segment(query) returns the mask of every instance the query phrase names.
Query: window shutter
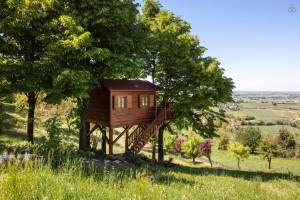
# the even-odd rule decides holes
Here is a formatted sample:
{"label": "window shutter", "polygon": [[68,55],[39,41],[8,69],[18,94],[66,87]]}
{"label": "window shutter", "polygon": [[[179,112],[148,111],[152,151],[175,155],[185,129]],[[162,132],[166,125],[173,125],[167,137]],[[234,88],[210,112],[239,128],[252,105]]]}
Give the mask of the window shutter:
{"label": "window shutter", "polygon": [[154,107],[155,106],[155,102],[154,99],[155,101],[154,95],[150,95],[150,107]]}
{"label": "window shutter", "polygon": [[125,98],[127,98],[127,106],[126,104],[127,108],[132,108],[132,95],[129,95]]}
{"label": "window shutter", "polygon": [[117,110],[118,108],[118,96],[114,96],[113,107],[113,109]]}
{"label": "window shutter", "polygon": [[141,109],[142,105],[142,95],[139,95],[139,106]]}

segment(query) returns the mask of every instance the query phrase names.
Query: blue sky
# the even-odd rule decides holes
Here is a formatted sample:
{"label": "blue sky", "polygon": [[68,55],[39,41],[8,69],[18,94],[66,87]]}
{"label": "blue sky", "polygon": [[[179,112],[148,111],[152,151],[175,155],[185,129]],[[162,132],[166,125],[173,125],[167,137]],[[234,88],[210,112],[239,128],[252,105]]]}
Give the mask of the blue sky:
{"label": "blue sky", "polygon": [[[225,0],[161,0],[160,2],[164,9],[169,10],[178,15],[191,24],[192,28],[192,33],[200,38],[200,44],[208,49],[204,56],[216,57],[221,63],[221,67],[225,69],[225,75],[232,78],[235,83],[237,91],[245,90],[252,91],[300,91],[300,0]],[[293,4],[297,12],[288,12],[290,5]],[[142,0],[136,0],[141,4]]]}

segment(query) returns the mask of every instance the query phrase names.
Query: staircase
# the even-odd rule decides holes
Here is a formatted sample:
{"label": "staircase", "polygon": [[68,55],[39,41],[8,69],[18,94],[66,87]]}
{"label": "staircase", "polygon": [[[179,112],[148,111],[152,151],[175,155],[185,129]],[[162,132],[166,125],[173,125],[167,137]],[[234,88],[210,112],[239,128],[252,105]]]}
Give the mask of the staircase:
{"label": "staircase", "polygon": [[146,145],[146,143],[150,141],[153,137],[159,128],[165,123],[175,118],[174,114],[168,110],[163,108],[160,112],[152,122],[148,124],[140,125],[130,134],[126,140],[127,152],[128,153],[136,154],[140,152],[142,148]]}

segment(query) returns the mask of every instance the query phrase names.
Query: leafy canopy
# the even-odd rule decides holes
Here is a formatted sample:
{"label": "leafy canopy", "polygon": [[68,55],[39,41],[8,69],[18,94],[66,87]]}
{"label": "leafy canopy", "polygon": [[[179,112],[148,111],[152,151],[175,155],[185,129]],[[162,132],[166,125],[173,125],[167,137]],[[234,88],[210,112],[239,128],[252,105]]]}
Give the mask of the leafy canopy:
{"label": "leafy canopy", "polygon": [[158,84],[164,89],[164,93],[160,97],[164,96],[166,101],[173,102],[177,102],[172,108],[176,115],[176,119],[174,123],[179,129],[191,126],[194,131],[205,137],[211,137],[215,135],[215,127],[213,120],[217,117],[224,117],[222,110],[216,111],[211,108],[217,106],[221,103],[227,102],[232,100],[231,96],[233,87],[233,83],[231,79],[224,76],[224,69],[219,67],[220,63],[213,57],[202,57],[206,49],[200,45],[199,38],[191,34],[191,25],[169,11],[161,9],[158,1],[150,0],[145,0],[145,4],[141,21],[144,25],[147,35],[146,40],[147,44],[145,53],[144,68],[143,73],[152,77],[154,83]]}

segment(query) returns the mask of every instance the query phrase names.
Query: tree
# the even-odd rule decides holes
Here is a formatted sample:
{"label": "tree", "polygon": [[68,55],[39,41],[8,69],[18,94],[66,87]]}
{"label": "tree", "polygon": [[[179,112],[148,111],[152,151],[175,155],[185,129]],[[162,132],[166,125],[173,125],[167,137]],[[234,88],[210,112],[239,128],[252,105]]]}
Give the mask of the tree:
{"label": "tree", "polygon": [[0,25],[0,94],[23,93],[26,95],[28,104],[27,125],[27,129],[28,141],[33,142],[35,110],[37,99],[40,93],[45,91],[51,88],[53,77],[57,71],[55,65],[49,61],[49,46],[59,39],[55,33],[60,32],[60,26],[63,22],[61,17],[63,8],[56,1],[40,0],[29,0],[27,1],[0,1],[1,10],[0,17],[1,18]]}
{"label": "tree", "polygon": [[[77,99],[78,114],[80,119],[80,143],[79,147],[82,151],[87,149],[86,132],[86,125],[85,120],[88,107],[88,95],[85,94],[94,87],[98,86],[98,80],[105,78],[135,78],[140,75],[139,52],[142,48],[141,41],[144,37],[143,33],[137,20],[138,11],[137,6],[133,0],[85,0],[81,1],[73,0],[69,0],[68,6],[70,8],[68,13],[71,17],[70,23],[76,25],[78,24],[81,29],[86,31],[86,42],[82,45],[77,45],[76,41],[83,41],[84,38],[78,38],[68,37],[66,41],[58,42],[53,51],[58,52],[64,56],[60,57],[54,56],[54,59],[61,68],[61,74],[58,76],[57,87],[52,96],[61,99],[67,97],[72,97]],[[73,91],[76,86],[83,86],[82,92]],[[67,79],[63,77],[74,77]]]}
{"label": "tree", "polygon": [[271,162],[273,158],[278,156],[280,153],[280,149],[279,145],[276,144],[276,141],[270,138],[264,138],[260,143],[258,150],[259,154],[265,159],[268,161],[268,169],[271,169]]}
{"label": "tree", "polygon": [[[219,67],[220,63],[215,58],[202,56],[206,49],[199,44],[199,38],[190,33],[191,25],[169,11],[161,9],[158,1],[150,0],[145,0],[145,4],[143,8],[143,15],[140,19],[144,25],[147,32],[146,42],[145,63],[144,74],[152,77],[153,82],[160,85],[165,91],[158,97],[161,101],[161,105],[165,106],[170,101],[177,103],[170,109],[177,114],[173,124],[180,129],[185,128],[192,127],[195,132],[205,137],[210,137],[215,136],[215,126],[213,122],[216,117],[223,118],[224,114],[222,110],[216,111],[211,108],[215,106],[232,100],[232,95],[233,83],[231,79],[224,76],[224,70]],[[166,124],[160,129],[159,134],[163,134],[164,129],[169,125]],[[159,159],[163,161],[163,155],[159,149]]]}
{"label": "tree", "polygon": [[250,156],[250,148],[247,146],[243,146],[242,144],[238,143],[233,143],[229,145],[229,154],[234,157],[238,159],[237,160],[238,167],[240,170],[240,161],[242,161]]}
{"label": "tree", "polygon": [[175,145],[176,137],[175,135],[168,134],[163,136],[166,138],[164,138],[165,142],[164,145],[166,150],[169,151],[171,150],[169,149],[174,149]]}
{"label": "tree", "polygon": [[286,128],[281,128],[278,132],[278,134],[276,138],[277,143],[281,148],[281,156],[284,157],[293,157],[295,154],[295,149],[297,145],[296,142],[295,138],[291,132]]}
{"label": "tree", "polygon": [[226,135],[222,136],[221,136],[219,141],[218,148],[220,150],[227,150],[229,144],[229,140],[230,141],[228,136]]}
{"label": "tree", "polygon": [[249,126],[250,127],[242,128],[236,133],[236,140],[245,146],[251,147],[250,148],[250,153],[254,154],[257,147],[258,147],[261,139],[261,133],[259,129],[260,128],[256,128]]}
{"label": "tree", "polygon": [[194,164],[195,162],[195,158],[199,156],[199,148],[200,140],[198,135],[193,134],[192,136],[191,134],[191,138],[190,136],[187,141],[183,143],[182,149],[184,153],[191,157],[192,157],[193,161]]}
{"label": "tree", "polygon": [[211,141],[209,140],[205,140],[204,142],[200,143],[199,147],[200,153],[200,155],[203,155],[207,157],[210,163],[211,167],[213,167],[211,159],[211,150],[212,152],[211,146],[212,148]]}
{"label": "tree", "polygon": [[175,143],[175,150],[178,152],[182,154],[182,151],[183,145],[186,140],[186,138],[181,136],[181,137],[176,138]]}

